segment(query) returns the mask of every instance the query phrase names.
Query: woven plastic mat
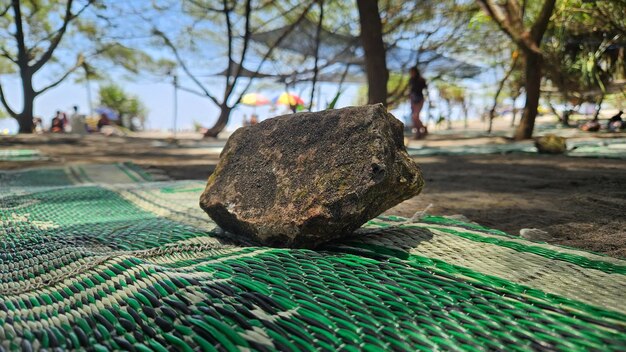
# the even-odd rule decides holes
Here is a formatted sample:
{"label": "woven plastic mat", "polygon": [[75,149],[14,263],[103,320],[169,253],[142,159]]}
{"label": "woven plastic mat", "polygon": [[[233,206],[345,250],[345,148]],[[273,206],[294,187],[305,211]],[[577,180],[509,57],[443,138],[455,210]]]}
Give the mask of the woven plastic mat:
{"label": "woven plastic mat", "polygon": [[570,156],[598,158],[626,159],[626,138],[620,139],[609,139],[593,142],[582,142],[575,145],[576,149],[569,151],[568,154]]}
{"label": "woven plastic mat", "polygon": [[[516,143],[498,144],[491,144],[464,146],[436,147],[408,147],[407,150],[410,155],[415,157],[422,156],[474,155],[493,154],[537,154],[537,149],[532,142],[514,142]],[[572,157],[598,158],[613,159],[626,159],[626,138],[609,138],[598,140],[585,140],[581,141],[571,140],[566,141],[569,149],[564,155]]]}
{"label": "woven plastic mat", "polygon": [[476,225],[428,215],[415,224],[398,217],[380,217],[371,221],[352,238],[315,251],[239,246],[217,236],[218,230],[197,205],[204,183],[191,181],[149,182],[149,176],[129,164],[116,164],[0,172],[0,350],[64,349],[161,351],[178,350],[332,351],[505,350],[620,351],[626,346],[626,261],[601,255],[529,241]]}
{"label": "woven plastic mat", "polygon": [[35,149],[0,149],[0,161],[9,161],[13,162],[20,161],[30,161],[45,160],[48,158],[41,154],[39,150]]}

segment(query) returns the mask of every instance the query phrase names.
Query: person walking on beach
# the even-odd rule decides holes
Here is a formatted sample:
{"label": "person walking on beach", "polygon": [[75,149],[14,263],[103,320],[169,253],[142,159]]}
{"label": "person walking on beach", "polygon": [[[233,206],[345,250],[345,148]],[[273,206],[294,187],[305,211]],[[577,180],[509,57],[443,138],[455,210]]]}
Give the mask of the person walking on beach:
{"label": "person walking on beach", "polygon": [[409,82],[410,88],[410,98],[413,126],[415,133],[415,139],[421,139],[425,137],[428,132],[426,127],[422,122],[420,118],[420,113],[424,104],[424,97],[423,90],[427,88],[427,84],[425,80],[421,75],[417,67],[415,66],[410,69],[410,78]]}

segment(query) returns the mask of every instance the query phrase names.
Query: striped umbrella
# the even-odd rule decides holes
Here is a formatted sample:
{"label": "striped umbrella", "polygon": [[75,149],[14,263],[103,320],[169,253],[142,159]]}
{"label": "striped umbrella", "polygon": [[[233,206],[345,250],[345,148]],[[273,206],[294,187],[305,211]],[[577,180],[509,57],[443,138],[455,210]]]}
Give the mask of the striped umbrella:
{"label": "striped umbrella", "polygon": [[277,105],[296,106],[305,105],[305,102],[298,96],[294,94],[284,92],[281,95],[274,99],[274,103]]}
{"label": "striped umbrella", "polygon": [[269,104],[271,102],[266,97],[258,93],[248,93],[243,96],[240,102],[241,104],[249,106],[260,106]]}

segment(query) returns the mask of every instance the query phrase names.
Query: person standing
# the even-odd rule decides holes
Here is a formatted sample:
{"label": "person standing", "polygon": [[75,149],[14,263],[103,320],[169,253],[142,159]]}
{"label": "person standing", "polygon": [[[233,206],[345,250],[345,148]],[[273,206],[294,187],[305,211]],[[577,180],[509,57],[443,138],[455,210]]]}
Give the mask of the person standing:
{"label": "person standing", "polygon": [[70,117],[70,127],[71,127],[70,131],[77,134],[82,135],[86,134],[86,129],[85,125],[86,125],[84,116],[79,114],[78,111],[78,106],[73,106],[73,111]]}
{"label": "person standing", "polygon": [[423,90],[427,88],[426,80],[422,77],[417,67],[415,66],[410,69],[410,81],[409,79],[410,91],[411,114],[415,135],[415,139],[421,139],[425,137],[428,132],[426,127],[422,122],[420,118],[420,113],[424,104],[424,95]]}
{"label": "person standing", "polygon": [[66,113],[61,111],[58,111],[59,117],[62,124],[62,127],[63,131],[61,132],[69,132],[70,125],[69,120]]}

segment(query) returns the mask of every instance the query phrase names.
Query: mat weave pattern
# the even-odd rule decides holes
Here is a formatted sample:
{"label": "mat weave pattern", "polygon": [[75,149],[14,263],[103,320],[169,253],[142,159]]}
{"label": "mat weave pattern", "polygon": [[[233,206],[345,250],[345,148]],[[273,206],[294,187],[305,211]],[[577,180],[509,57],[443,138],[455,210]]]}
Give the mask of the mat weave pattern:
{"label": "mat weave pattern", "polygon": [[[471,155],[494,154],[529,154],[533,155],[537,153],[536,147],[529,142],[516,142],[516,143],[461,146],[433,147],[426,146],[420,147],[407,147],[408,155],[420,157],[430,156]],[[598,158],[605,159],[626,159],[626,140],[623,138],[608,138],[600,140],[584,141],[568,140],[567,145],[569,149],[564,155],[571,157]]]}
{"label": "mat weave pattern", "polygon": [[0,161],[13,161],[11,162],[20,161],[27,161],[44,160],[47,158],[41,154],[39,150],[33,149],[0,149]]}
{"label": "mat weave pattern", "polygon": [[160,351],[232,351],[243,350],[266,351],[363,351],[502,350],[623,351],[626,345],[626,261],[577,250],[527,241],[492,229],[439,217],[428,216],[413,224],[400,217],[380,217],[369,222],[354,238],[314,251],[236,245],[217,236],[220,231],[197,206],[203,183],[192,181],[151,182],[149,176],[131,165],[115,164],[0,172],[0,350],[66,349]]}

